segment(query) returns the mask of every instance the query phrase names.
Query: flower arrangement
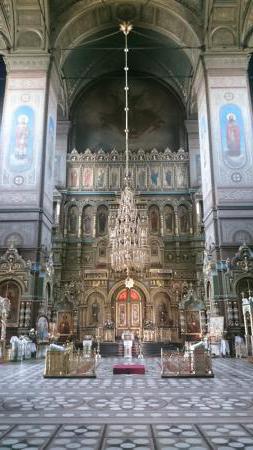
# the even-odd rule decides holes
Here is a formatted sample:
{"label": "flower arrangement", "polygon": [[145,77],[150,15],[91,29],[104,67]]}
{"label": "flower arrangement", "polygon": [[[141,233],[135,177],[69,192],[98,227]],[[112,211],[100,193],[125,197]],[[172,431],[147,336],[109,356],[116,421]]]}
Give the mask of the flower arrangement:
{"label": "flower arrangement", "polygon": [[144,323],[144,329],[154,330],[152,329],[154,329],[154,325],[153,321],[149,320],[145,320]]}
{"label": "flower arrangement", "polygon": [[106,320],[104,324],[104,328],[109,329],[113,329],[114,327],[114,322],[112,320],[108,319],[109,320]]}

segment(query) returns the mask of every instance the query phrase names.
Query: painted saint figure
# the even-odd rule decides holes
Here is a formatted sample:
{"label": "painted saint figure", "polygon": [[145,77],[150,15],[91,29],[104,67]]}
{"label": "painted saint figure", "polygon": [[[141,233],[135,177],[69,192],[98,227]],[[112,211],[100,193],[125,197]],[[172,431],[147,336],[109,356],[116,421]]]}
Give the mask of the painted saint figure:
{"label": "painted saint figure", "polygon": [[227,127],[226,134],[228,153],[231,156],[239,156],[241,152],[240,145],[240,128],[236,121],[236,115],[233,113],[229,113],[227,116]]}
{"label": "painted saint figure", "polygon": [[84,210],[83,221],[83,230],[84,234],[89,235],[92,233],[92,209],[90,206],[86,206]]}
{"label": "painted saint figure", "polygon": [[29,120],[28,116],[26,114],[22,114],[18,116],[17,121],[15,136],[15,157],[18,159],[25,159],[27,156],[28,146],[29,132],[29,128],[28,124]]}
{"label": "painted saint figure", "polygon": [[105,186],[105,173],[103,168],[99,168],[97,172],[97,187],[100,188],[104,188]]}
{"label": "painted saint figure", "polygon": [[153,207],[150,212],[150,228],[152,233],[158,233],[159,231],[159,212],[157,208],[155,207]]}
{"label": "painted saint figure", "polygon": [[91,219],[90,215],[85,215],[84,220],[84,233],[88,235],[91,234]]}
{"label": "painted saint figure", "polygon": [[48,322],[46,317],[40,317],[38,321],[37,326],[38,340],[42,342],[47,341],[48,339]]}
{"label": "painted saint figure", "polygon": [[77,211],[75,207],[72,207],[69,212],[68,221],[68,231],[73,234],[76,234],[77,232]]}
{"label": "painted saint figure", "polygon": [[158,183],[159,171],[155,169],[152,169],[151,172],[151,176],[150,174],[151,180],[151,182],[153,186],[158,186]]}
{"label": "painted saint figure", "polygon": [[70,187],[77,187],[77,183],[78,179],[77,172],[75,169],[71,169],[70,174]]}
{"label": "painted saint figure", "polygon": [[92,187],[93,181],[93,176],[92,169],[90,168],[85,168],[83,174],[83,185],[86,187]]}
{"label": "painted saint figure", "polygon": [[99,309],[99,305],[96,300],[95,301],[92,305],[92,322],[97,323],[98,321]]}
{"label": "painted saint figure", "polygon": [[174,225],[174,215],[173,208],[169,206],[166,206],[165,211],[165,228],[167,232],[171,233],[173,231]]}
{"label": "painted saint figure", "polygon": [[138,174],[138,187],[144,189],[146,185],[146,173],[145,169],[141,169]]}
{"label": "painted saint figure", "polygon": [[162,326],[166,323],[167,319],[167,309],[165,304],[163,303],[162,302],[159,306],[158,315],[159,325]]}
{"label": "painted saint figure", "polygon": [[64,315],[61,322],[60,321],[59,330],[60,334],[70,334],[70,326],[67,315]]}
{"label": "painted saint figure", "polygon": [[178,214],[180,230],[181,233],[187,233],[189,229],[189,220],[188,211],[186,207],[182,205],[178,207]]}
{"label": "painted saint figure", "polygon": [[97,213],[97,235],[105,235],[107,231],[107,223],[108,213],[107,208],[103,207],[99,207]]}
{"label": "painted saint figure", "polygon": [[170,170],[166,170],[165,175],[166,186],[169,187],[172,185],[172,174]]}

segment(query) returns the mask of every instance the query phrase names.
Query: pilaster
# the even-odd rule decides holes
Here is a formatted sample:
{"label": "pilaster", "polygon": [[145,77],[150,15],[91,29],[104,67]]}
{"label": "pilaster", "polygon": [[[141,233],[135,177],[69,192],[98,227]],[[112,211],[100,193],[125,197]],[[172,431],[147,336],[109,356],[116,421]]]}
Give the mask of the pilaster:
{"label": "pilaster", "polygon": [[6,247],[6,243],[12,235],[19,234],[23,249],[29,252],[29,257],[38,259],[38,250],[42,245],[49,249],[51,245],[51,233],[53,205],[53,170],[56,128],[57,94],[57,76],[48,54],[13,54],[5,57],[7,75],[3,113],[0,152],[0,235],[1,246]]}
{"label": "pilaster", "polygon": [[216,250],[217,256],[222,259],[231,253],[242,242],[252,240],[253,219],[252,204],[253,194],[252,113],[247,71],[248,61],[248,56],[240,52],[228,54],[212,53],[204,55],[195,82],[195,87],[198,99],[200,147],[201,151],[202,185],[204,209],[204,218],[207,246]]}

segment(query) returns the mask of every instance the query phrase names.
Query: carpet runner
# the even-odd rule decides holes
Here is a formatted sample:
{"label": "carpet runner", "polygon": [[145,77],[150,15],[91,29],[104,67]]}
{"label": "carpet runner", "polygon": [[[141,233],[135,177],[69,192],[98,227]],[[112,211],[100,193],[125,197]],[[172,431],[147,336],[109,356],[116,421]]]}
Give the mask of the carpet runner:
{"label": "carpet runner", "polygon": [[145,374],[145,366],[141,364],[117,364],[113,366],[113,374]]}

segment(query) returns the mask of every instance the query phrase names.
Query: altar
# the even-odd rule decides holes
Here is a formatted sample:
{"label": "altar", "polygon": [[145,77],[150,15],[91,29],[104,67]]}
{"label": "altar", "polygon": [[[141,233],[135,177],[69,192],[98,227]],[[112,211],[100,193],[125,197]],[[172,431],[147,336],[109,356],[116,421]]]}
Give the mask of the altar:
{"label": "altar", "polygon": [[121,337],[122,337],[124,349],[124,358],[132,358],[132,350],[134,338],[134,334],[129,330],[124,332],[123,332]]}

